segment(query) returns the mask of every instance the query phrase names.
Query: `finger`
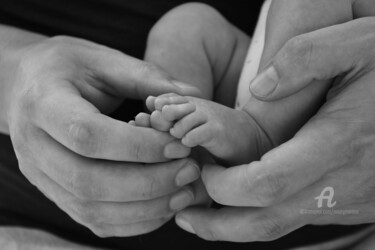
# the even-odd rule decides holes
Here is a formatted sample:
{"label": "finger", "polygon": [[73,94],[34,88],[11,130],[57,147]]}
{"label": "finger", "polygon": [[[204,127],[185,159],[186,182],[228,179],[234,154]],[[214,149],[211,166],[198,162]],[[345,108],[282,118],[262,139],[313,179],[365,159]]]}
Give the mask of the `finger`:
{"label": "finger", "polygon": [[175,93],[183,95],[187,95],[200,96],[200,91],[196,88],[190,85],[171,78],[161,69],[155,65],[129,56],[115,50],[112,50],[108,49],[95,51],[89,50],[84,55],[85,61],[94,76],[100,79],[107,84],[103,87],[105,91],[113,95],[135,99],[146,99],[146,97],[151,95],[156,96],[166,93]]}
{"label": "finger", "polygon": [[269,66],[258,75],[252,82],[250,88],[253,95],[259,99],[264,100],[275,100],[286,97],[299,91],[315,80],[321,81],[328,80],[340,75],[344,74],[344,82],[350,78],[357,77],[368,70],[372,66],[373,50],[372,45],[375,40],[375,35],[371,31],[375,21],[375,18],[363,18],[342,24],[334,26],[298,36],[290,40],[277,54],[269,63]]}
{"label": "finger", "polygon": [[206,240],[213,241],[249,242],[260,241],[270,241],[281,237],[308,223],[308,220],[298,218],[298,211],[292,209],[288,211],[283,209],[247,208],[226,207],[218,210],[203,208],[188,208],[178,213],[176,217],[176,222],[181,228]]}
{"label": "finger", "polygon": [[291,196],[305,187],[315,182],[329,172],[345,164],[345,160],[341,156],[350,147],[342,146],[346,143],[339,134],[343,132],[328,122],[315,119],[307,124],[293,139],[270,151],[262,157],[260,161],[253,162],[247,165],[229,168],[228,169],[214,165],[206,165],[203,170],[202,174],[202,178],[211,197],[219,203],[227,205],[238,206],[268,206],[276,204]]}
{"label": "finger", "polygon": [[39,101],[33,109],[33,121],[56,140],[71,150],[83,156],[98,159],[107,159],[119,161],[146,162],[160,162],[169,159],[165,152],[168,144],[173,143],[174,150],[180,152],[178,154],[186,157],[190,153],[190,149],[175,141],[174,138],[166,133],[159,132],[149,128],[135,127],[123,122],[116,120],[104,115],[100,114],[96,108],[81,97],[79,95],[73,87],[61,87],[59,93],[53,92],[46,97]]}
{"label": "finger", "polygon": [[95,225],[91,231],[95,234],[102,238],[113,237],[126,237],[137,236],[155,231],[169,221],[173,216],[163,218],[142,222],[132,224],[122,225]]}
{"label": "finger", "polygon": [[99,202],[80,199],[77,198],[55,183],[48,177],[41,172],[37,173],[35,168],[31,171],[35,170],[33,174],[40,176],[37,184],[39,189],[44,193],[64,211],[68,213],[71,217],[81,224],[90,225],[99,225],[103,224],[124,226],[125,225],[150,221],[157,219],[170,218],[178,211],[190,205],[194,200],[193,192],[190,187],[186,187],[173,194],[155,199],[143,201],[131,202]]}
{"label": "finger", "polygon": [[[336,224],[340,221],[345,221],[348,214],[339,213],[350,210],[343,210],[342,205],[346,203],[350,188],[338,178],[332,178],[324,179],[313,184],[287,200],[275,206],[264,208],[256,208],[248,207],[244,208],[236,207],[226,207],[218,210],[197,208],[187,208],[177,213],[176,220],[177,224],[187,231],[195,234],[207,240],[218,240],[242,242],[263,241],[267,241],[274,240],[283,236],[298,228],[308,224],[316,223],[322,219],[329,217],[330,219],[327,224]],[[327,188],[331,188],[333,193],[326,193]],[[322,197],[322,203],[318,200]],[[346,176],[350,179],[350,174]]]}
{"label": "finger", "polygon": [[[70,215],[76,221],[87,226],[104,224],[113,225],[124,225],[171,217],[175,212],[170,205],[170,200],[172,195],[166,196],[159,198],[145,201],[131,202],[99,202],[80,199],[68,192],[39,170],[32,166],[28,166],[27,169],[23,169],[26,176],[31,179],[38,189],[64,211]],[[187,192],[185,187],[183,190],[177,192],[180,196],[185,195],[186,200],[183,204],[179,203],[179,210],[189,205],[192,201],[191,191]],[[185,194],[185,193],[189,193],[187,199]]]}
{"label": "finger", "polygon": [[145,165],[141,164],[119,162],[94,160],[82,157],[71,152],[61,145],[57,143],[45,133],[39,130],[38,139],[33,144],[33,152],[43,152],[44,157],[39,159],[38,166],[46,175],[64,188],[78,198],[87,200],[121,202],[147,200],[152,199],[176,192],[181,187],[194,181],[199,178],[200,174],[199,168],[194,161],[185,159],[166,163]]}

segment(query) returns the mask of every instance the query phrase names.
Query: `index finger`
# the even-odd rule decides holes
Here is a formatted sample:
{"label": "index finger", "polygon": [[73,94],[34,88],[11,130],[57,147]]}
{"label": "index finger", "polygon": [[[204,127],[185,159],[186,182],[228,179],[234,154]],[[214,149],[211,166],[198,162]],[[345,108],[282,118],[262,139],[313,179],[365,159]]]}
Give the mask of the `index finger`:
{"label": "index finger", "polygon": [[168,147],[173,147],[173,151],[174,157],[181,158],[189,156],[190,150],[168,134],[151,129],[132,126],[124,122],[118,121],[100,113],[98,109],[79,95],[78,91],[66,84],[58,92],[54,92],[43,98],[33,107],[32,118],[36,124],[56,140],[71,150],[83,156],[98,159],[104,159],[117,161],[138,162],[161,162],[169,160],[168,155]]}
{"label": "index finger", "polygon": [[177,93],[183,95],[201,96],[201,92],[197,88],[186,83],[181,82],[171,78],[166,72],[154,64],[137,59],[117,51],[98,45],[94,52],[91,50],[84,54],[86,61],[84,62],[90,62],[89,66],[95,76],[102,80],[106,83],[103,87],[107,92],[113,95],[135,99],[146,99],[147,96],[153,95],[155,96],[166,93]]}
{"label": "index finger", "polygon": [[[147,200],[167,195],[176,191],[182,187],[198,179],[200,175],[200,170],[196,163],[190,159],[182,159],[163,163],[145,164],[109,161],[89,159],[78,155],[70,151],[65,147],[55,141],[43,131],[35,130],[38,135],[38,140],[33,140],[30,145],[34,152],[43,152],[43,156],[36,165],[43,173],[66,190],[78,198],[87,200],[98,201],[123,202]],[[29,166],[22,168],[27,170]]]}

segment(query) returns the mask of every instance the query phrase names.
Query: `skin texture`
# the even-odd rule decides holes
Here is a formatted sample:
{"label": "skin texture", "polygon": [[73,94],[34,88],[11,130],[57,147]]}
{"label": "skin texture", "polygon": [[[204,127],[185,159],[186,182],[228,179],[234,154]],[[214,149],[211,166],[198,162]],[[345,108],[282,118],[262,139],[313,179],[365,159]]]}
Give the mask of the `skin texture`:
{"label": "skin texture", "polygon": [[113,119],[106,115],[118,107],[124,98],[144,99],[149,95],[170,92],[200,95],[199,91],[183,83],[175,81],[162,70],[153,65],[128,56],[120,52],[85,40],[62,36],[50,38],[0,25],[1,38],[0,44],[1,54],[1,116],[2,131],[10,134],[19,163],[20,169],[27,179],[71,217],[101,237],[137,235],[155,230],[172,218],[176,211],[193,204],[208,200],[203,187],[198,183],[186,186],[199,178],[199,169],[196,162],[191,159],[172,160],[170,155],[177,155],[184,159],[191,151],[168,134],[145,128],[134,127],[126,123]]}
{"label": "skin texture", "polygon": [[[305,124],[292,139],[265,154],[261,160],[227,169],[217,165],[207,164],[202,171],[202,179],[211,197],[216,201],[228,206],[219,210],[196,208],[188,208],[178,213],[176,221],[182,228],[207,240],[219,240],[243,242],[273,240],[307,224],[357,224],[375,222],[373,180],[375,176],[374,156],[375,144],[374,101],[375,88],[373,83],[375,75],[374,62],[374,18],[368,17],[321,29],[311,27],[311,20],[318,25],[322,19],[319,15],[318,1],[283,0],[274,2],[272,9],[285,18],[269,25],[281,25],[290,18],[289,28],[285,31],[291,38],[268,63],[265,70],[260,73],[251,86],[252,94],[263,101],[275,101],[293,94],[299,94],[307,87],[314,88],[315,80],[329,83],[336,78],[327,96],[327,101],[319,110],[317,114]],[[359,214],[345,215],[317,215],[301,214],[301,209],[318,210],[316,198],[327,187],[332,187],[334,191],[335,210],[356,210]],[[365,10],[370,10],[373,3],[364,1],[346,1],[355,17],[368,16],[355,8],[360,4],[372,4]],[[276,85],[270,95],[260,95],[256,85],[270,84],[274,78]],[[282,44],[286,36],[278,37],[285,32],[281,31],[273,37]],[[307,16],[306,11],[317,14],[310,20]],[[304,31],[302,35],[296,36],[295,29]],[[274,71],[277,75],[266,75]]]}
{"label": "skin texture", "polygon": [[[161,131],[169,131],[170,134],[181,141],[185,146],[190,147],[202,146],[218,160],[224,164],[229,165],[245,163],[255,159],[258,152],[256,148],[256,144],[258,133],[261,130],[248,114],[240,110],[235,110],[211,101],[195,97],[165,94],[155,98],[149,97],[146,102],[153,102],[156,109],[151,115],[150,119],[151,127]],[[252,150],[257,153],[251,154]]]}
{"label": "skin texture", "polygon": [[[249,39],[228,22],[214,8],[201,4],[194,3],[182,5],[172,10],[160,19],[151,31],[145,58],[165,69],[172,75],[199,88],[206,99],[213,99],[214,102],[194,97],[167,94],[156,97],[149,97],[146,101],[147,107],[153,112],[149,115],[142,113],[135,118],[135,125],[146,127],[151,127],[157,130],[168,132],[188,147],[202,146],[210,152],[222,165],[229,166],[243,164],[259,159],[266,151],[288,139],[314,114],[324,98],[329,85],[319,85],[297,96],[274,105],[252,100],[241,110],[235,110],[233,101],[237,86],[240,71],[243,66],[245,53],[249,45]],[[268,42],[266,46],[271,52],[276,53],[281,46],[280,38],[277,43]],[[333,24],[341,21],[340,16],[334,16],[323,24]],[[266,41],[274,41],[272,35]],[[265,57],[270,57],[268,52]],[[281,18],[276,16],[276,20]]]}

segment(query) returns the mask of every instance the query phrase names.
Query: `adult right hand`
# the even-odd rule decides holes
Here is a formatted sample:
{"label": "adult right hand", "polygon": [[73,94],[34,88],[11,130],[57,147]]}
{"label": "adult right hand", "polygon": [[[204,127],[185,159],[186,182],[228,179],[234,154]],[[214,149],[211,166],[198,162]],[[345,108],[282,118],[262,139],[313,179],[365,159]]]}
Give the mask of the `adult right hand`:
{"label": "adult right hand", "polygon": [[143,99],[149,95],[157,95],[168,92],[193,95],[199,94],[196,89],[170,79],[162,71],[147,63],[125,55],[118,51],[83,40],[66,37],[55,37],[41,40],[28,46],[8,73],[13,82],[13,90],[9,98],[8,121],[9,130],[21,171],[29,181],[75,220],[84,225],[100,236],[129,236],[149,232],[161,226],[172,217],[175,212],[199,200],[193,187],[183,187],[199,178],[199,169],[193,160],[185,159],[170,161],[172,157],[182,158],[189,155],[189,150],[166,133],[162,133],[151,129],[135,127],[104,115],[116,109],[124,98]]}

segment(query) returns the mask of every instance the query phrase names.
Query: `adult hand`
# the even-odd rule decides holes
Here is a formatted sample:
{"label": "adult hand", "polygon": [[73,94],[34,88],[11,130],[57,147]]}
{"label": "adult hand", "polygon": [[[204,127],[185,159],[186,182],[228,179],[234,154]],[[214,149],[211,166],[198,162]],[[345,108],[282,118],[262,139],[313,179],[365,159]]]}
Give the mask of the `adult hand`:
{"label": "adult hand", "polygon": [[167,92],[175,92],[183,94],[199,94],[195,89],[170,79],[160,70],[154,66],[125,55],[117,51],[84,40],[66,37],[55,37],[34,43],[24,50],[17,64],[16,70],[8,72],[14,82],[14,86],[8,111],[10,135],[19,161],[20,169],[27,179],[74,219],[78,222],[86,226],[99,236],[128,236],[149,232],[159,227],[173,216],[175,211],[200,200],[194,188],[186,185],[199,178],[199,169],[194,161],[190,159],[170,161],[172,157],[186,157],[190,153],[188,149],[168,135],[151,129],[134,127],[124,122],[112,119],[105,115],[117,108],[124,98],[144,99],[149,95],[157,95]]}
{"label": "adult hand", "polygon": [[[220,240],[244,242],[273,240],[307,224],[353,224],[370,223],[375,221],[374,203],[375,197],[374,187],[375,169],[375,98],[375,66],[374,62],[375,54],[375,18],[368,17],[359,19],[306,34],[293,39],[287,43],[254,82],[259,81],[269,85],[273,83],[276,88],[266,88],[274,91],[267,95],[262,91],[261,100],[275,100],[299,91],[315,80],[328,80],[336,78],[335,84],[327,96],[327,102],[311,120],[289,141],[265,154],[260,161],[227,169],[216,165],[206,165],[203,170],[202,177],[210,196],[219,203],[230,206],[217,210],[197,208],[189,208],[178,213],[176,221],[182,228],[208,240]],[[323,210],[331,210],[334,214],[325,214]],[[257,89],[252,88],[252,94],[259,93]],[[255,84],[251,86],[262,86],[262,84]]]}

